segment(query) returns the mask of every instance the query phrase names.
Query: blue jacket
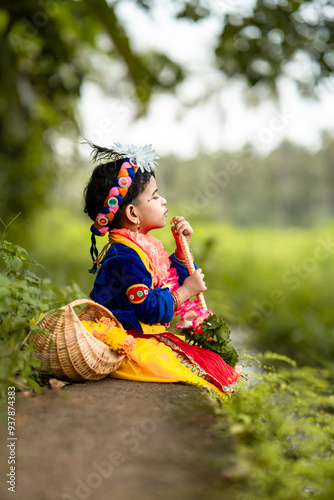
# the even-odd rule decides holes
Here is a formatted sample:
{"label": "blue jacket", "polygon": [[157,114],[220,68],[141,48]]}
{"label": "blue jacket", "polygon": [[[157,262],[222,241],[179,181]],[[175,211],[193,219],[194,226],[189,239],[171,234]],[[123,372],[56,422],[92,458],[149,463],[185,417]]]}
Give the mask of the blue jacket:
{"label": "blue jacket", "polygon": [[[139,322],[149,325],[169,323],[173,317],[174,303],[172,296],[168,288],[153,287],[152,276],[138,253],[133,249],[121,243],[115,243],[109,248],[96,277],[91,297],[92,300],[105,306],[119,319],[125,329],[143,330]],[[176,268],[180,287],[189,275],[186,265],[179,262],[172,253],[170,259],[172,268]]]}

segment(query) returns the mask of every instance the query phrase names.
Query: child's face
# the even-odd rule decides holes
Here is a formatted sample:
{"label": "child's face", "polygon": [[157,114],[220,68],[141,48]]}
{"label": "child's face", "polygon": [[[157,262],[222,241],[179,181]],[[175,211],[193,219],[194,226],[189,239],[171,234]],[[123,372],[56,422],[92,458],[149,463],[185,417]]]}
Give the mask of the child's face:
{"label": "child's face", "polygon": [[158,187],[155,179],[152,175],[149,182],[146,186],[144,190],[138,198],[138,202],[136,205],[136,209],[140,222],[140,231],[138,232],[145,234],[151,230],[164,227],[166,223],[167,213],[166,205],[167,201],[158,194]]}

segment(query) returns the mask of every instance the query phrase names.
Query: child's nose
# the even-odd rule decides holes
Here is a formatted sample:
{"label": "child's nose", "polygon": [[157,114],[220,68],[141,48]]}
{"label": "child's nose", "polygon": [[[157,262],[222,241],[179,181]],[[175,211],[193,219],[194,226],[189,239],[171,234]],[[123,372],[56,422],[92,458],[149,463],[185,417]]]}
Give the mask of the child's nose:
{"label": "child's nose", "polygon": [[166,205],[167,201],[167,200],[162,197],[162,205]]}

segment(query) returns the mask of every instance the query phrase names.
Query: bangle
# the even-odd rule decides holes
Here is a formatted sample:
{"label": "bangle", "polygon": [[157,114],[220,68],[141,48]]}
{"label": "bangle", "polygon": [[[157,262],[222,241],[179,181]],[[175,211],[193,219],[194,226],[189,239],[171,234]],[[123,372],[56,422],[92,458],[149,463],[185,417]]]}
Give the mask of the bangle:
{"label": "bangle", "polygon": [[176,290],[175,292],[171,292],[172,297],[174,302],[174,311],[178,309],[180,307],[181,303],[179,295]]}
{"label": "bangle", "polygon": [[178,255],[176,251],[175,250],[174,255],[177,261],[184,265],[186,265],[186,261],[185,259],[181,259]]}

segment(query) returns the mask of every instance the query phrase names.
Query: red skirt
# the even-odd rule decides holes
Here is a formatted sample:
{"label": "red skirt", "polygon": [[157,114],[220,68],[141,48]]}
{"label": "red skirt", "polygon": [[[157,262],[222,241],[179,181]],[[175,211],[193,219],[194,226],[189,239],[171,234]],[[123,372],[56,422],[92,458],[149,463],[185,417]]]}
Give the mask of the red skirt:
{"label": "red skirt", "polygon": [[[203,348],[191,345],[182,340],[177,336],[168,332],[166,333],[154,335],[153,337],[171,348],[176,353],[179,358],[184,359],[191,370],[215,385],[220,391],[228,393],[233,392],[238,386],[240,379],[245,377],[238,373],[223,360],[218,354]],[[130,330],[127,332],[136,338],[149,338],[151,337],[135,330]]]}

